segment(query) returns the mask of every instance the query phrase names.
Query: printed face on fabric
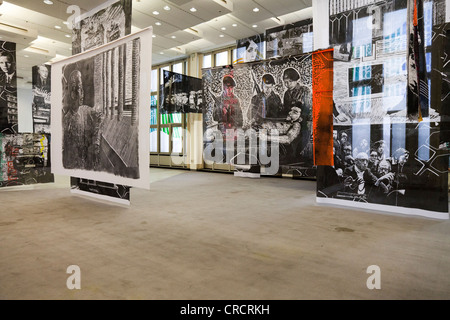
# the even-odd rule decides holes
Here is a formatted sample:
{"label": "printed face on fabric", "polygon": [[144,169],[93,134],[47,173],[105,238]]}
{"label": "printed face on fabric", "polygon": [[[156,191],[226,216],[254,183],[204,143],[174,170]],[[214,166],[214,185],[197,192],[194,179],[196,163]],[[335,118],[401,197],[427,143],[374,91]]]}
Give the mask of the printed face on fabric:
{"label": "printed face on fabric", "polygon": [[39,74],[43,80],[47,79],[48,77],[48,71],[47,67],[43,66],[45,65],[40,65],[42,66],[39,66],[38,71]]}
{"label": "printed face on fabric", "polygon": [[234,88],[236,84],[234,79],[230,76],[225,76],[223,79],[223,88],[224,92],[227,97],[231,97],[234,96]]}
{"label": "printed face on fabric", "polygon": [[301,109],[297,107],[293,107],[289,113],[288,118],[288,120],[290,120],[294,122],[298,120],[300,120],[299,119],[301,115]]}
{"label": "printed face on fabric", "polygon": [[288,78],[284,78],[283,80],[287,88],[291,90],[295,88],[296,82],[297,81],[294,81]]}
{"label": "printed face on fabric", "polygon": [[359,155],[358,153],[356,160],[355,159],[355,164],[358,168],[360,171],[364,171],[367,169],[368,165],[368,158],[366,154],[364,153],[360,153]]}
{"label": "printed face on fabric", "polygon": [[270,95],[273,91],[273,86],[274,88],[275,81],[272,75],[270,74],[266,74],[262,77],[263,83],[263,91],[266,97]]}
{"label": "printed face on fabric", "polygon": [[4,52],[0,54],[0,68],[4,73],[9,74],[13,72],[13,60],[11,56],[8,53]]}
{"label": "printed face on fabric", "polygon": [[256,43],[252,40],[250,40],[246,50],[245,58],[245,62],[248,62],[255,61],[257,57],[257,51],[258,47]]}
{"label": "printed face on fabric", "polygon": [[381,176],[385,175],[390,172],[391,168],[390,163],[386,160],[384,160],[380,162],[378,168],[378,174]]}
{"label": "printed face on fabric", "polygon": [[288,90],[293,90],[297,84],[297,80],[298,81],[300,77],[298,73],[295,69],[291,68],[289,68],[285,70],[283,74],[283,81]]}

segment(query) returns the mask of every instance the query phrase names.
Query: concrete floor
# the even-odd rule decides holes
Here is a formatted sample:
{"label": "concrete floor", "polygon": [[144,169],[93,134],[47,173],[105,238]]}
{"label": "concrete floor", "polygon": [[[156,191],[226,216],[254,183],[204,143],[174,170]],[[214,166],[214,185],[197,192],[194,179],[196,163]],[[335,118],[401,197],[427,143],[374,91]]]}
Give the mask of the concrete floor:
{"label": "concrete floor", "polygon": [[[132,189],[132,205],[128,208],[72,195],[64,178],[54,185],[37,187],[27,190],[0,191],[0,299],[144,299],[148,300],[201,299],[216,300],[243,299],[247,300],[372,299],[450,299],[450,221],[370,212],[315,205],[315,182],[280,178],[245,179],[228,174],[171,170],[151,168],[151,190]],[[69,290],[66,286],[68,265],[79,265],[81,272],[81,290]],[[369,265],[379,265],[381,272],[381,290],[369,290],[365,284],[369,276],[366,272]]]}

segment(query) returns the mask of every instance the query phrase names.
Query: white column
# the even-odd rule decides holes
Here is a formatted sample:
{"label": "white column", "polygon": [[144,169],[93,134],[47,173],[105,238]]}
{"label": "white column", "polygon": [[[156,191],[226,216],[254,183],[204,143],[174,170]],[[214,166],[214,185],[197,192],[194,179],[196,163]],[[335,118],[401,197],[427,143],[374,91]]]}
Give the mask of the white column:
{"label": "white column", "polygon": [[200,57],[201,56],[197,53],[193,53],[195,54],[191,54],[189,58],[189,69],[187,73],[190,76],[194,77],[201,78],[201,68],[199,68],[199,64],[201,64]]}
{"label": "white column", "polygon": [[[187,165],[191,170],[195,170],[203,168],[203,117],[202,113],[191,113],[187,115],[186,131],[189,131],[189,135],[185,136],[186,142],[186,157]],[[193,77],[202,78],[201,70],[202,60],[202,55],[195,53],[190,55],[189,60],[189,70],[188,75]]]}

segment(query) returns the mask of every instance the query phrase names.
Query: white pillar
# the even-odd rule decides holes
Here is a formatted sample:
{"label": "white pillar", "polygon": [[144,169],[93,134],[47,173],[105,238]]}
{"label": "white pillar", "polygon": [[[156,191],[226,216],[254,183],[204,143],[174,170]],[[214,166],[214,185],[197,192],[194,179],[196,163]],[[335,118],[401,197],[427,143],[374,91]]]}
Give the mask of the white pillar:
{"label": "white pillar", "polygon": [[[191,170],[195,170],[203,168],[203,122],[203,117],[202,113],[189,113],[187,117],[186,130],[189,131],[189,135],[185,137],[186,141],[186,157],[187,165]],[[190,55],[189,60],[190,60],[189,67],[188,75],[193,77],[200,78],[202,77],[201,70],[201,59],[202,55],[195,53]]]}

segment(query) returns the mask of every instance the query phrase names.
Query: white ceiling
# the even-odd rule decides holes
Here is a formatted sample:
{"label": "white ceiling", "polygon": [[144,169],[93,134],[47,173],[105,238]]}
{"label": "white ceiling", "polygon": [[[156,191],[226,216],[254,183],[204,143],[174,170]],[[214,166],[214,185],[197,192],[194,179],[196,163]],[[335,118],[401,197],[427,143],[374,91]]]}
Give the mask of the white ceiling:
{"label": "white ceiling", "polygon": [[[280,25],[270,18],[277,17],[283,25],[312,17],[312,0],[146,0],[132,0],[132,32],[152,25],[154,31],[152,62],[155,65],[182,58],[194,52],[205,52],[234,44],[236,40],[265,32],[265,29]],[[27,86],[31,82],[31,66],[66,57],[71,55],[71,31],[64,23],[73,13],[66,8],[73,4],[79,5],[81,13],[89,11],[107,2],[99,0],[53,0],[53,5],[44,4],[42,0],[0,0],[0,39],[17,43],[18,86]],[[193,7],[197,8],[196,12],[189,11]],[[169,6],[171,10],[164,10],[164,6]],[[259,12],[254,12],[253,8],[259,8]],[[161,14],[154,15],[155,10]],[[62,27],[58,30],[55,26]],[[154,23],[162,23],[158,26]]]}

